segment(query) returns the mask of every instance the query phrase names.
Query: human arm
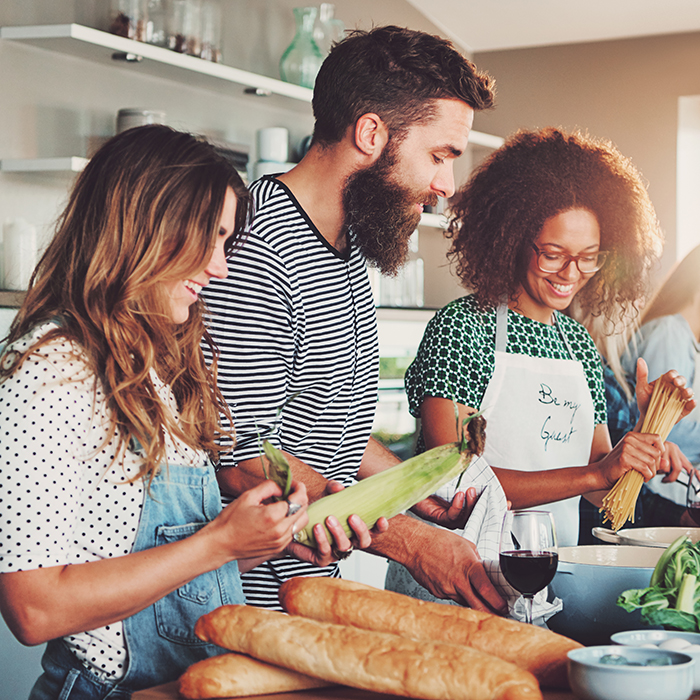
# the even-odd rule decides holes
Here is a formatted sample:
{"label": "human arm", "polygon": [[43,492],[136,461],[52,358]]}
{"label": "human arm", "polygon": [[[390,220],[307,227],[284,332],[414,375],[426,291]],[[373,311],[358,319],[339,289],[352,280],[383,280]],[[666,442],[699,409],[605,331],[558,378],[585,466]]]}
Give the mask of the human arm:
{"label": "human arm", "polygon": [[[638,343],[638,356],[644,359],[648,368],[648,378],[655,379],[670,370],[675,370],[686,379],[689,386],[693,386],[695,379],[695,359],[697,352],[692,331],[683,317],[679,315],[663,317],[643,326]],[[670,434],[668,439],[679,446],[684,455],[694,464],[700,463],[700,421],[685,418],[675,425]],[[627,358],[628,365],[632,364],[631,358]]]}
{"label": "human arm", "polygon": [[[293,532],[304,526],[308,520],[305,508],[287,518],[287,502],[266,503],[271,497],[281,495],[280,487],[267,480],[224,508],[215,519],[187,538],[134,553],[82,563],[24,570],[0,574],[0,609],[9,627],[22,643],[32,645],[60,637],[98,628],[124,619],[143,609],[201,574],[214,570],[233,560],[270,556],[282,550],[291,540]],[[304,485],[295,483],[288,500],[302,504],[307,503]]]}
{"label": "human arm", "polygon": [[[318,547],[314,549],[291,541],[285,552],[296,558],[321,567],[336,561],[338,552],[347,552],[353,548],[364,549],[369,546],[373,532],[383,532],[387,526],[386,519],[381,518],[371,532],[359,515],[352,514],[347,520],[354,534],[351,541],[335,516],[329,516],[326,520],[326,524],[333,537],[333,542],[329,543],[324,528],[318,523],[314,528],[314,534]],[[235,495],[265,479],[262,457],[242,461],[238,466],[220,469],[217,474],[222,491],[230,495]],[[309,500],[311,502],[342,489],[342,484],[328,480],[311,467],[292,455],[284,452],[295,480],[308,485],[313,495]]]}
{"label": "human arm", "polygon": [[[504,614],[507,610],[504,601],[496,591],[484,569],[479,555],[474,544],[451,532],[433,527],[407,515],[397,515],[389,520],[388,531],[374,535],[368,551],[394,560],[406,567],[414,578],[438,598],[450,599],[473,608]],[[364,478],[396,465],[400,461],[390,450],[371,438],[365,451],[359,477]],[[464,516],[465,510],[461,505],[446,509],[449,504],[428,498],[416,505],[412,510],[422,517],[438,522],[450,522],[453,526],[457,519]],[[457,507],[460,513],[452,515]]]}
{"label": "human arm", "polygon": [[[657,436],[647,436],[636,433],[617,445],[614,455],[606,425],[600,425],[595,428],[590,464],[531,472],[492,467],[514,509],[528,508],[591,492],[609,489],[622,474],[630,468],[634,468],[641,472],[646,480],[652,477],[661,452]],[[456,427],[453,404],[450,400],[436,397],[425,397],[421,409],[423,437],[428,448],[456,440]],[[458,404],[460,421],[472,413],[474,409]]]}
{"label": "human arm", "polygon": [[507,605],[493,586],[484,568],[477,550],[473,543],[450,531],[437,528],[405,515],[398,515],[389,520],[389,529],[384,533],[374,537],[368,551],[391,559],[403,565],[420,584],[438,598],[451,600],[475,609],[502,614],[507,613]]}

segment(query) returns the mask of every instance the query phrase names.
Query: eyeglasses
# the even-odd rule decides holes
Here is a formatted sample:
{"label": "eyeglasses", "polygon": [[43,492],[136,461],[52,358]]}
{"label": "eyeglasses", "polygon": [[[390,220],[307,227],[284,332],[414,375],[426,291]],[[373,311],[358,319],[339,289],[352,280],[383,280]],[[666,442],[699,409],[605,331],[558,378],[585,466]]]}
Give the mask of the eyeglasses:
{"label": "eyeglasses", "polygon": [[608,255],[608,251],[601,251],[594,253],[579,255],[573,255],[544,251],[539,249],[536,245],[531,244],[536,253],[537,266],[542,272],[556,273],[560,272],[569,266],[573,260],[581,274],[591,274],[601,269],[606,261]]}

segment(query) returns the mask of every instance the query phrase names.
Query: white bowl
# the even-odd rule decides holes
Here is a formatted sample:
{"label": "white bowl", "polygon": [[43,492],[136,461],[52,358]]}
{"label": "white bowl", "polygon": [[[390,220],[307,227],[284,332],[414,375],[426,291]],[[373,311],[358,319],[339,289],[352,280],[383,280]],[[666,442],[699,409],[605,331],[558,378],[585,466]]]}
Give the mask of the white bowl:
{"label": "white bowl", "polygon": [[[620,632],[612,635],[611,640],[614,644],[629,646],[640,646],[648,644],[652,644],[657,645],[667,640],[676,638],[685,640],[696,645],[700,645],[700,633],[664,630],[649,629]],[[694,690],[700,690],[700,651],[687,651],[684,649],[679,649],[680,653],[686,654],[696,661],[695,669]]]}
{"label": "white bowl", "polygon": [[[571,688],[575,696],[584,700],[688,700],[693,690],[695,660],[684,653],[628,646],[607,645],[579,648],[568,652],[568,677]],[[629,661],[643,663],[653,658],[666,657],[671,659],[672,665],[650,666],[611,665],[600,663],[600,658],[610,654],[625,656]]]}
{"label": "white bowl", "polygon": [[700,541],[700,528],[694,527],[665,527],[631,528],[615,531],[602,527],[596,527],[592,529],[592,534],[603,542],[628,545],[666,547],[672,543],[680,536],[687,535],[693,543]]}
{"label": "white bowl", "polygon": [[563,601],[563,610],[548,620],[547,624],[550,629],[573,639],[585,645],[608,644],[612,634],[622,631],[643,628],[640,611],[629,613],[616,605],[617,598],[624,590],[648,587],[653,569],[664,550],[659,548],[619,545],[587,545],[559,548],[559,561],[556,573],[549,590]]}

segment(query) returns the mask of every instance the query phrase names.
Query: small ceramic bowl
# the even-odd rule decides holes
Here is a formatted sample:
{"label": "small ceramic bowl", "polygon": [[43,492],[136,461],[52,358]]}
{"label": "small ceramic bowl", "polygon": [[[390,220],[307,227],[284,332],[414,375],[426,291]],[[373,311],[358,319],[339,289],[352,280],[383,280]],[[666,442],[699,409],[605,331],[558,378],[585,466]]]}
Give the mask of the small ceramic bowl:
{"label": "small ceramic bowl", "polygon": [[[568,652],[568,676],[571,689],[576,697],[585,700],[687,700],[693,691],[695,660],[683,653],[642,647],[608,645],[579,648]],[[623,657],[624,665],[612,665],[601,662],[601,658],[610,656]],[[628,665],[628,663],[646,664],[651,661],[657,663],[665,659],[670,659],[670,665]]]}
{"label": "small ceramic bowl", "polygon": [[[653,645],[657,647],[662,644],[666,646],[675,644],[672,640],[682,640],[692,645],[700,645],[700,633],[646,629],[621,632],[616,633],[611,636],[611,641],[615,644],[635,647]],[[695,669],[694,691],[700,690],[700,647],[698,650],[682,648],[674,649],[681,653],[686,654],[696,660]]]}

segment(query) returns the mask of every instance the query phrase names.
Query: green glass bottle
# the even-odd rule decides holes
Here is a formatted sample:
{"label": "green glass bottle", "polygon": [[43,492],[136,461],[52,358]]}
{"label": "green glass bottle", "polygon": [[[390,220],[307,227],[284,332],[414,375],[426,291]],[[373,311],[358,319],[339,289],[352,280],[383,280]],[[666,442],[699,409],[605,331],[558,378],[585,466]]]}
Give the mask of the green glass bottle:
{"label": "green glass bottle", "polygon": [[300,7],[293,9],[296,25],[296,33],[292,42],[283,54],[280,60],[280,75],[283,81],[309,88],[313,88],[316,76],[323,60],[322,54],[313,37],[314,25],[318,11],[317,7]]}

